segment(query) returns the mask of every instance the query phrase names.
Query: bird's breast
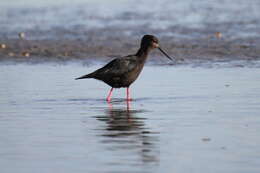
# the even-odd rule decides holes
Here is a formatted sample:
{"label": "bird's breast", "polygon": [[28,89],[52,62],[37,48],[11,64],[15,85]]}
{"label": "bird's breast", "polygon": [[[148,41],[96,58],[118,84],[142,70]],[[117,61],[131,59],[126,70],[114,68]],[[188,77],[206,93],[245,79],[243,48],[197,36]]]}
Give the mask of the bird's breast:
{"label": "bird's breast", "polygon": [[129,71],[129,72],[125,74],[123,78],[125,78],[121,81],[124,81],[124,85],[130,86],[138,77],[140,74],[143,68],[143,65],[140,65],[138,66],[131,71]]}

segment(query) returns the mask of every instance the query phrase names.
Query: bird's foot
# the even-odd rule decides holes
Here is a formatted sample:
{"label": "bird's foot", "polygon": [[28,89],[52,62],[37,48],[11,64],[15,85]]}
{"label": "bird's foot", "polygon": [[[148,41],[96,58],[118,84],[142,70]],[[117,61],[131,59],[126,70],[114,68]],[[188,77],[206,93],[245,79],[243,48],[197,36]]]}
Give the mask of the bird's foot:
{"label": "bird's foot", "polygon": [[106,99],[107,102],[111,102],[111,98],[113,90],[113,88],[111,88],[108,95]]}

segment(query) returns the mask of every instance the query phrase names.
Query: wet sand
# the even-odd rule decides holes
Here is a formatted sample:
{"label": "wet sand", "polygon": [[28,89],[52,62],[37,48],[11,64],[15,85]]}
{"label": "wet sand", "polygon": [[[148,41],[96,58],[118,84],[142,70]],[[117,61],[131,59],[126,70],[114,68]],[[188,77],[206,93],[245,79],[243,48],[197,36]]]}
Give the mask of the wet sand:
{"label": "wet sand", "polygon": [[[48,62],[64,62],[76,60],[95,60],[102,61],[117,57],[136,53],[139,47],[141,36],[140,38],[135,40],[128,37],[108,38],[102,41],[97,41],[95,37],[88,40],[18,40],[20,39],[7,40],[1,41],[6,44],[7,48],[0,50],[1,61],[6,62],[10,61],[17,62],[33,62],[37,63]],[[259,61],[260,47],[252,45],[242,44],[242,40],[232,42],[223,40],[206,38],[207,39],[196,40],[192,40],[177,42],[161,39],[161,46],[171,55],[172,55],[179,64],[187,63],[191,63],[195,61],[227,61],[239,60],[252,61]],[[151,60],[155,63],[162,61],[163,55],[158,51],[153,51],[151,55]],[[24,54],[28,52],[28,56]]]}

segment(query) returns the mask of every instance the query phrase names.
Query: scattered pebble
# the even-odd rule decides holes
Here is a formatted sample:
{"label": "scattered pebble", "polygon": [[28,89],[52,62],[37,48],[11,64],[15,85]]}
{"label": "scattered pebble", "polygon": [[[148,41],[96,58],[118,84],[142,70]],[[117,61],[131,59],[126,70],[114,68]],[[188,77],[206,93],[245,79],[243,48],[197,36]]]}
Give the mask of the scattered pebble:
{"label": "scattered pebble", "polygon": [[16,55],[12,52],[10,52],[9,51],[8,56],[12,56],[11,57]]}
{"label": "scattered pebble", "polygon": [[245,45],[240,45],[239,47],[243,49],[246,49],[250,47],[246,45]]}
{"label": "scattered pebble", "polygon": [[25,37],[25,33],[24,32],[20,32],[18,35],[20,39],[24,39]]}
{"label": "scattered pebble", "polygon": [[222,33],[220,32],[215,32],[215,37],[219,39],[222,38]]}
{"label": "scattered pebble", "polygon": [[7,48],[6,47],[6,44],[0,44],[0,48],[3,49]]}
{"label": "scattered pebble", "polygon": [[204,142],[208,142],[212,140],[211,139],[207,137],[200,139]]}
{"label": "scattered pebble", "polygon": [[238,64],[233,66],[237,67],[244,67],[244,65],[240,64]]}
{"label": "scattered pebble", "polygon": [[30,53],[28,52],[22,52],[22,56],[29,57],[30,55]]}

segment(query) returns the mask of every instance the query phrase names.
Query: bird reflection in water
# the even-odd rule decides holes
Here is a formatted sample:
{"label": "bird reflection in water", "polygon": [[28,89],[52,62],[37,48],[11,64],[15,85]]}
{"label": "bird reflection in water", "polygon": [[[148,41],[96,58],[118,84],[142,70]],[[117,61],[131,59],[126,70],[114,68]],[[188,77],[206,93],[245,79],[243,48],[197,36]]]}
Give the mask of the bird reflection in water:
{"label": "bird reflection in water", "polygon": [[[105,115],[96,117],[97,119],[106,123],[106,125],[101,129],[102,133],[98,136],[101,136],[101,142],[106,146],[109,151],[122,151],[125,153],[122,159],[129,157],[129,159],[135,157],[141,158],[143,163],[159,163],[158,157],[159,153],[158,145],[159,145],[158,133],[154,132],[151,132],[149,128],[145,127],[145,122],[146,118],[141,118],[141,114],[147,113],[147,111],[130,109],[130,103],[128,102],[126,108],[118,107],[117,108],[114,106],[118,106],[116,102],[108,103],[109,108],[105,111]],[[134,160],[140,165],[140,159]]]}

